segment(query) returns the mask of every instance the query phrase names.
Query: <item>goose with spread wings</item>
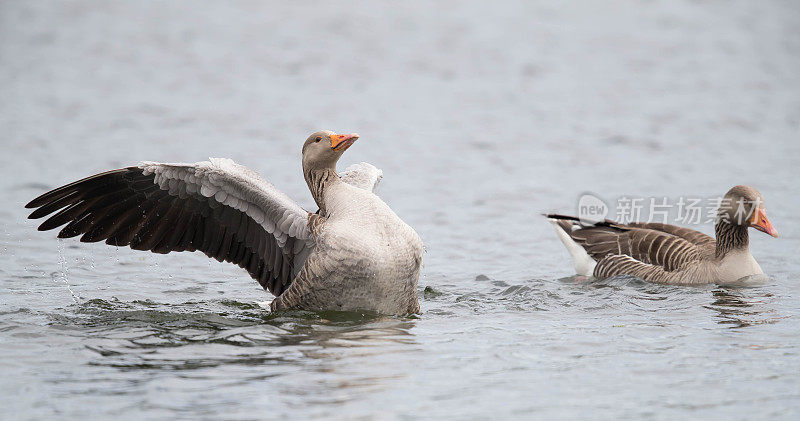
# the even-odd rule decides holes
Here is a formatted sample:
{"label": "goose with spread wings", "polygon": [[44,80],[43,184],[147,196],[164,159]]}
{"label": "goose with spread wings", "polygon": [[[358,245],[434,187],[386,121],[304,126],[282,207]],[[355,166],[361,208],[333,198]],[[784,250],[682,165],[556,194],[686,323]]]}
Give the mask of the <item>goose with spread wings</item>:
{"label": "goose with spread wings", "polygon": [[355,134],[343,135],[321,130],[307,138],[302,149],[302,165],[304,177],[319,210],[311,214],[253,171],[226,159],[217,159],[191,164],[144,162],[139,165],[101,173],[49,191],[28,203],[26,208],[36,208],[28,217],[34,219],[49,216],[38,228],[41,232],[65,225],[58,234],[59,238],[81,236],[82,243],[104,241],[108,244],[161,253],[177,251],[200,251],[217,260],[231,262],[243,268],[264,288],[276,296],[270,306],[273,311],[288,309],[328,310],[362,310],[401,315],[419,312],[417,284],[422,261],[423,244],[416,232],[399,218],[373,191],[382,177],[380,170],[367,163],[355,164],[339,175],[335,166],[342,155],[359,137]]}
{"label": "goose with spread wings", "polygon": [[763,275],[763,271],[750,252],[748,228],[753,228],[777,238],[778,234],[767,217],[763,197],[756,189],[742,184],[732,188],[723,198],[717,213],[717,221],[715,227],[715,238],[692,229],[661,223],[617,223],[609,220],[593,223],[586,223],[575,217],[553,214],[546,215],[555,228],[559,237],[572,256],[576,271],[580,275],[603,279],[618,275],[630,275],[655,283],[683,285],[716,283],[721,284],[739,283]]}

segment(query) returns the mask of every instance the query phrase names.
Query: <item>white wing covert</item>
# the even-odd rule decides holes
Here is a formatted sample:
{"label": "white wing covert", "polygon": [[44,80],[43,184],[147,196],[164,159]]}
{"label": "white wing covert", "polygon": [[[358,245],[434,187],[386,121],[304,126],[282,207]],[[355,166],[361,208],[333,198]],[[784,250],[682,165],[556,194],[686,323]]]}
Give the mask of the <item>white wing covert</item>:
{"label": "white wing covert", "polygon": [[357,164],[353,164],[347,167],[344,172],[339,174],[340,178],[346,183],[351,185],[374,193],[383,176],[382,170],[381,170],[370,164],[365,162],[362,162]]}

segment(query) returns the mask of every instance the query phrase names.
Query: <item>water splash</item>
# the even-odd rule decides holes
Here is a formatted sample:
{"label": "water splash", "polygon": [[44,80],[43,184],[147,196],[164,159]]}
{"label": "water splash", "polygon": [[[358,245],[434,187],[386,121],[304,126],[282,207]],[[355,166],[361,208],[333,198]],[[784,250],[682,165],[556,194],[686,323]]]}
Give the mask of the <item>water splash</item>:
{"label": "water splash", "polygon": [[61,271],[52,273],[53,280],[57,280],[59,277],[65,285],[71,296],[75,304],[79,304],[79,298],[74,292],[71,288],[68,278],[68,268],[69,268],[63,246],[63,242],[62,238],[57,240],[58,262]]}

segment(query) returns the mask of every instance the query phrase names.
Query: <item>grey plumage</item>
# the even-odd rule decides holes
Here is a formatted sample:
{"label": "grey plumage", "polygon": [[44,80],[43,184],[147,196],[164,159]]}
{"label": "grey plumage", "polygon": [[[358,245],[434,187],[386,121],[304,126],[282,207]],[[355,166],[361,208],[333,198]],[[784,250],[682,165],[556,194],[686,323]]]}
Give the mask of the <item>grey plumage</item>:
{"label": "grey plumage", "polygon": [[239,265],[276,297],[272,309],[303,308],[307,309],[370,310],[393,314],[405,314],[419,311],[416,288],[421,262],[422,244],[415,232],[398,218],[372,191],[382,176],[379,169],[364,163],[348,168],[348,178],[355,186],[343,182],[335,170],[336,161],[357,136],[346,137],[328,132],[319,132],[309,137],[303,149],[303,165],[309,187],[320,208],[319,214],[310,214],[253,172],[228,160],[219,159],[193,164],[165,164],[146,162],[140,165],[101,173],[52,190],[31,201],[26,207],[35,209],[29,217],[35,219],[51,215],[38,228],[46,231],[67,224],[59,233],[60,239],[81,235],[81,242],[104,241],[108,244],[161,253],[198,250],[215,259]]}
{"label": "grey plumage", "polygon": [[[602,279],[617,275],[631,275],[654,283],[678,284],[721,283],[732,282],[747,276],[764,274],[750,253],[747,228],[752,226],[777,237],[777,233],[766,218],[763,198],[756,190],[746,186],[736,186],[726,194],[724,203],[718,211],[718,219],[715,227],[716,239],[692,229],[661,223],[638,223],[623,224],[608,220],[587,225],[574,217],[554,214],[546,215],[566,237],[561,236],[576,261],[576,268],[581,256],[568,242],[567,238],[583,250],[594,263],[590,274],[597,278]],[[755,225],[751,224],[757,219],[752,215],[762,215],[762,221]],[[734,208],[739,202],[743,208]],[[592,266],[583,264],[581,268]],[[741,214],[734,218],[734,213]]]}

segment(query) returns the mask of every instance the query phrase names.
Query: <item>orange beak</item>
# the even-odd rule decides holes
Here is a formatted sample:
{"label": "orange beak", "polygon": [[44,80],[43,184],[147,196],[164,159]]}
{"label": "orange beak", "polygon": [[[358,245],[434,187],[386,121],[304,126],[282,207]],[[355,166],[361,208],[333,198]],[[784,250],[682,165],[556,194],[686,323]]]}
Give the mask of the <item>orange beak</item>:
{"label": "orange beak", "polygon": [[755,211],[750,221],[751,226],[756,229],[777,238],[778,234],[777,230],[772,226],[771,222],[767,218],[765,210],[761,208]]}
{"label": "orange beak", "polygon": [[345,150],[351,146],[359,137],[359,135],[355,133],[350,134],[338,134],[330,135],[331,143],[331,148],[337,151]]}

